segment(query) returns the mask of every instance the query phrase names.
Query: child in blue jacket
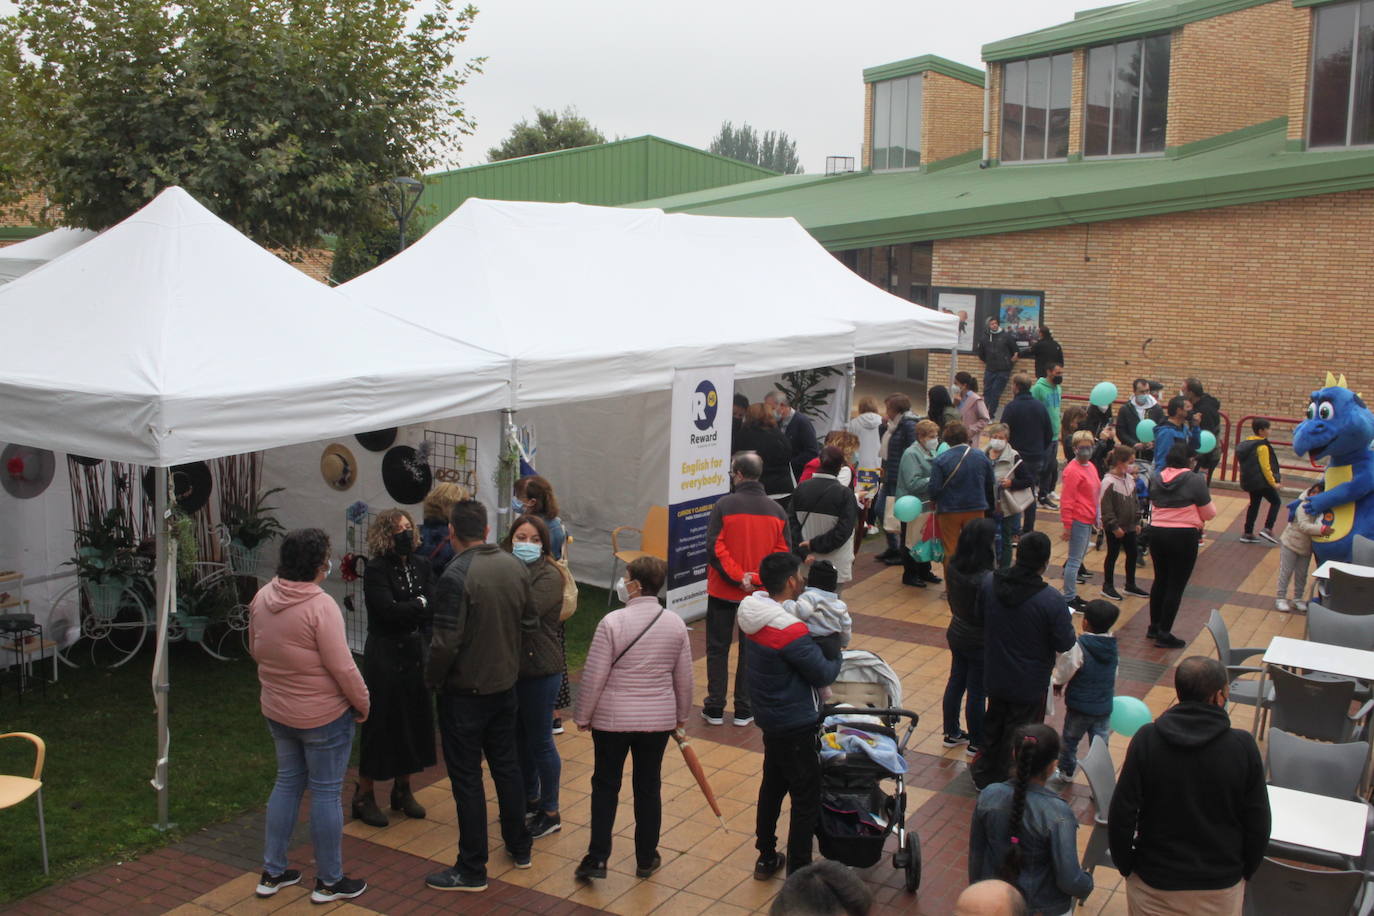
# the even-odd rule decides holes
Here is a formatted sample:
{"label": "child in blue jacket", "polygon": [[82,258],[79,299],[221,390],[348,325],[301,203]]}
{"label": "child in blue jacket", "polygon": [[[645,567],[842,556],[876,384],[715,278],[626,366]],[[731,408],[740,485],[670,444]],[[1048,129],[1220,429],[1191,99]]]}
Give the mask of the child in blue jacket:
{"label": "child in blue jacket", "polygon": [[1111,630],[1119,618],[1119,606],[1102,599],[1086,602],[1082,614],[1082,633],[1078,640],[1083,662],[1063,690],[1065,715],[1058,769],[1050,783],[1051,789],[1060,789],[1072,781],[1076,770],[1079,743],[1085,734],[1108,740],[1119,656],[1117,641]]}

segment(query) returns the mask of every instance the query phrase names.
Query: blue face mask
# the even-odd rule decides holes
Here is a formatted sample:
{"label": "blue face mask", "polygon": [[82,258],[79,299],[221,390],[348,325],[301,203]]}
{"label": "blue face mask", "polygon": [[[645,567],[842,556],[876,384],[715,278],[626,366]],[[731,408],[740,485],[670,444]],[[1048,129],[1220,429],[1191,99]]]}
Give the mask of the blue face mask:
{"label": "blue face mask", "polygon": [[527,564],[531,564],[538,560],[542,555],[542,545],[530,542],[515,542],[512,546],[512,554],[522,561]]}

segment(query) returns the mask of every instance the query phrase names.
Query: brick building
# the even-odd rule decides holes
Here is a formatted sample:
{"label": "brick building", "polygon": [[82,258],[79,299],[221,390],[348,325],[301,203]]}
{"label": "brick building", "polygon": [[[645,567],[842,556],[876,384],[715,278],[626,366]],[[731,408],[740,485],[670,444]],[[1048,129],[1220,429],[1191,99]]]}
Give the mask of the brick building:
{"label": "brick building", "polygon": [[[1374,358],[1362,332],[1374,316],[1368,293],[1374,283],[1374,83],[1373,4],[1314,0],[1141,0],[1080,13],[1070,22],[983,46],[985,72],[928,56],[865,70],[863,171],[850,174],[780,178],[647,202],[673,211],[742,216],[792,216],[855,271],[896,294],[928,307],[964,305],[972,330],[1013,303],[1029,315],[1037,304],[1066,351],[1068,392],[1082,394],[1103,378],[1124,386],[1138,374],[1159,378],[1171,389],[1187,375],[1201,376],[1235,417],[1254,412],[1290,416],[1328,367],[1374,387]],[[914,352],[867,358],[864,368],[904,380],[944,382],[950,354]],[[969,354],[958,365],[982,368]]]}

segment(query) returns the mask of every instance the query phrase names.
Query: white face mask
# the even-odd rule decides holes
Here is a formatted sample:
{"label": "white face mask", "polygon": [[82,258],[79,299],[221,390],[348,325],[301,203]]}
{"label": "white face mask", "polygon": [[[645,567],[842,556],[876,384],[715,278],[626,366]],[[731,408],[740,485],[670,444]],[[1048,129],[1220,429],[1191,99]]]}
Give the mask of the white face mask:
{"label": "white face mask", "polygon": [[1006,448],[1007,443],[1007,439],[995,438],[989,441],[990,448],[995,451],[1000,451]]}
{"label": "white face mask", "polygon": [[922,446],[928,451],[934,451],[936,448],[938,443],[938,439],[934,438],[922,440]]}
{"label": "white face mask", "polygon": [[623,576],[617,579],[614,587],[617,598],[623,603],[627,603],[631,600],[625,578]]}

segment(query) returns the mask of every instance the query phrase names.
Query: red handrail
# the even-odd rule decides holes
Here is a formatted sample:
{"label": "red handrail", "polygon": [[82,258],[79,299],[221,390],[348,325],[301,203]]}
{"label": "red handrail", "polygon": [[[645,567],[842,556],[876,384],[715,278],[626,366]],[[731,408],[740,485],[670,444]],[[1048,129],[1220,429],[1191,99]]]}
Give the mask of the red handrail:
{"label": "red handrail", "polygon": [[[1219,410],[1219,416],[1223,425],[1220,433],[1217,437],[1217,447],[1220,451],[1219,461],[1217,466],[1225,480],[1225,470],[1229,465],[1228,459],[1231,454],[1230,443],[1232,424],[1228,414]],[[1090,402],[1089,396],[1063,394],[1061,399],[1079,401]],[[1244,419],[1253,419],[1249,417]]]}
{"label": "red handrail", "polygon": [[[1257,419],[1267,419],[1273,424],[1281,424],[1295,427],[1303,422],[1304,418],[1281,417],[1260,415],[1248,415],[1240,419],[1235,436],[1235,447],[1238,448],[1244,437],[1250,421]],[[1314,471],[1322,472],[1324,468],[1310,459],[1307,464],[1287,464],[1280,461],[1279,468],[1308,473]],[[1226,468],[1232,480],[1238,480],[1239,470],[1238,458],[1233,460]],[[1276,439],[1271,436],[1269,440],[1272,446],[1292,446],[1292,440]]]}

